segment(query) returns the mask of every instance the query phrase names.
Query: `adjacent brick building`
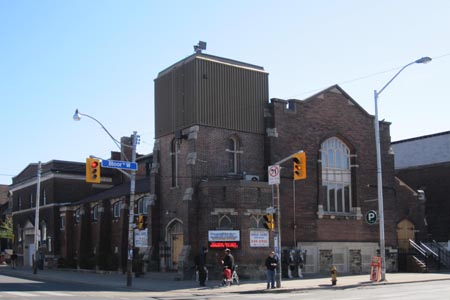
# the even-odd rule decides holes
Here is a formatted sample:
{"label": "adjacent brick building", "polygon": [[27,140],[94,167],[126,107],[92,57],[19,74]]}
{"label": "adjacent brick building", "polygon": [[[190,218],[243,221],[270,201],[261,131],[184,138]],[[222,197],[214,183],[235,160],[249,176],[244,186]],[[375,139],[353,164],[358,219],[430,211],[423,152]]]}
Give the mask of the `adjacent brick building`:
{"label": "adjacent brick building", "polygon": [[428,226],[428,233],[427,240],[447,243],[450,238],[450,201],[448,201],[450,193],[450,159],[450,131],[392,142],[392,147],[395,153],[395,165],[396,175],[400,178],[416,191],[420,191],[421,197],[425,203],[426,208],[425,215]]}

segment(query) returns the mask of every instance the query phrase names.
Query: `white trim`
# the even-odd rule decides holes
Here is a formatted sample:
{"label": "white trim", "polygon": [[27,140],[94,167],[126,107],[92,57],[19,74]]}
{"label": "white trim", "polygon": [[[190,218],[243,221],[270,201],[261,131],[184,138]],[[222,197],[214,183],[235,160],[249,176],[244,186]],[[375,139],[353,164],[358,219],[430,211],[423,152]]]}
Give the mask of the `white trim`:
{"label": "white trim", "polygon": [[[80,180],[85,181],[86,178],[85,175],[71,175],[56,173],[50,173],[52,174],[48,174],[41,176],[41,183],[45,181],[58,178],[59,179],[63,179]],[[37,178],[35,177],[22,182],[11,186],[10,191],[13,192],[20,190],[27,187],[32,186],[37,184]],[[112,178],[106,177],[102,177],[102,182],[108,183],[112,183]],[[102,187],[102,183],[95,186],[97,186]],[[104,187],[108,187],[110,186],[106,186]]]}
{"label": "white trim", "polygon": [[198,56],[195,58],[202,60],[218,63],[224,65],[226,65],[243,69],[250,70],[266,74],[270,74],[267,71],[256,68],[251,67],[247,66],[237,65],[239,64],[228,63],[223,61],[205,57],[199,56]]}

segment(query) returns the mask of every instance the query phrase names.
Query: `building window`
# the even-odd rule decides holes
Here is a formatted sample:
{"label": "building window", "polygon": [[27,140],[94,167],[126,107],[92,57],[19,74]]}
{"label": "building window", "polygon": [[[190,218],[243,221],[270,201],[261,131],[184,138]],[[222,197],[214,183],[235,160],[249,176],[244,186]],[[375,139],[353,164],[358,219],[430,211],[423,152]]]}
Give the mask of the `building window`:
{"label": "building window", "polygon": [[226,215],[222,215],[219,219],[219,228],[222,229],[231,229],[233,228],[231,219],[230,217]]}
{"label": "building window", "polygon": [[43,193],[42,204],[43,206],[47,204],[46,195],[46,191],[44,188]]}
{"label": "building window", "polygon": [[93,221],[97,221],[98,219],[98,214],[99,206],[97,205],[96,204],[93,208],[92,216],[93,220]]}
{"label": "building window", "polygon": [[251,214],[249,220],[251,229],[255,228],[260,229],[265,229],[265,225],[264,227],[265,222],[264,215],[262,214]]}
{"label": "building window", "polygon": [[30,194],[29,197],[29,207],[32,208],[33,206],[33,194]]}
{"label": "building window", "polygon": [[333,137],[324,141],[321,146],[322,185],[322,191],[324,211],[331,213],[348,213],[351,211],[352,195],[350,153],[349,149],[340,139]]}
{"label": "building window", "polygon": [[228,146],[226,150],[228,152],[229,168],[228,170],[230,174],[237,174],[239,169],[239,165],[238,154],[242,152],[240,151],[239,150],[239,143],[237,137],[230,137],[228,141]]}
{"label": "building window", "polygon": [[147,215],[148,211],[148,197],[144,197],[138,200],[138,209],[137,213],[140,215]]}
{"label": "building window", "polygon": [[119,201],[113,204],[113,214],[114,218],[120,218],[120,210],[121,202]]}
{"label": "building window", "polygon": [[41,235],[40,237],[41,241],[46,241],[47,239],[47,226],[45,221],[42,221],[41,224]]}
{"label": "building window", "polygon": [[63,230],[65,229],[65,225],[66,221],[65,216],[61,216],[60,219],[60,229]]}
{"label": "building window", "polygon": [[171,157],[171,161],[172,187],[177,187],[178,185],[177,179],[178,177],[178,141],[177,139],[173,139],[171,145],[171,151],[170,153]]}
{"label": "building window", "polygon": [[75,223],[79,223],[81,219],[81,214],[80,209],[76,209],[75,214]]}
{"label": "building window", "polygon": [[22,200],[20,196],[18,198],[18,210],[21,210],[22,208]]}

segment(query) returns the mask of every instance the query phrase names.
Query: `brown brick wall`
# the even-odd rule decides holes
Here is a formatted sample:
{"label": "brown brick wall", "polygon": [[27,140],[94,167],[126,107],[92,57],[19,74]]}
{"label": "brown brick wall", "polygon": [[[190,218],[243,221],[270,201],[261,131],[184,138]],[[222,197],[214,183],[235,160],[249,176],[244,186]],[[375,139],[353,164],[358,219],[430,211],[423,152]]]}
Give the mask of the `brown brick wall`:
{"label": "brown brick wall", "polygon": [[[343,140],[356,156],[351,163],[359,166],[353,169],[353,206],[360,207],[363,215],[368,211],[373,209],[378,210],[377,201],[369,201],[377,198],[376,156],[373,117],[366,112],[343,92],[336,88],[304,101],[291,101],[273,100],[272,113],[273,123],[278,133],[278,138],[271,137],[268,143],[271,150],[271,163],[275,162],[300,150],[304,150],[307,155],[307,180],[295,182],[296,195],[295,200],[295,211],[297,227],[297,241],[358,241],[375,242],[379,240],[378,226],[368,225],[363,218],[359,220],[342,217],[319,219],[317,215],[318,206],[323,201],[319,192],[320,176],[320,147],[322,142],[328,138],[335,136]],[[389,130],[389,123],[381,123],[382,161],[383,174],[386,245],[396,245],[396,234],[395,227],[397,220],[397,215],[394,210],[395,206],[393,167],[393,159],[388,153],[390,141]],[[291,161],[285,163],[282,172],[281,196],[283,205],[283,238],[285,245],[293,246],[294,236],[293,224],[294,208]],[[288,102],[291,109],[287,109]]]}

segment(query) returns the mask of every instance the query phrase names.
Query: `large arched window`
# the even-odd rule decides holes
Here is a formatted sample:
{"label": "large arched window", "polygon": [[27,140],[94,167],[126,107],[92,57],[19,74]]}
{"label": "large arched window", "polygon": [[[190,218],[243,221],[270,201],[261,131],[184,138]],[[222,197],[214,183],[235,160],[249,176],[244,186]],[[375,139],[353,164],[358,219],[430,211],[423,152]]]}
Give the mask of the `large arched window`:
{"label": "large arched window", "polygon": [[332,213],[348,213],[351,211],[352,195],[350,155],[350,150],[341,140],[335,137],[333,137],[324,141],[321,146],[322,179],[322,185],[321,189],[324,202],[323,205],[324,211]]}

